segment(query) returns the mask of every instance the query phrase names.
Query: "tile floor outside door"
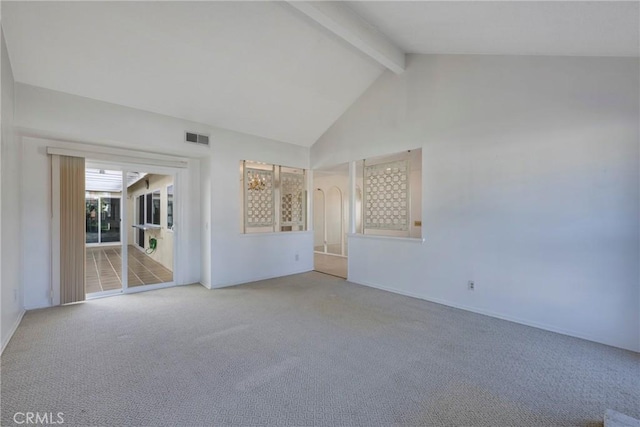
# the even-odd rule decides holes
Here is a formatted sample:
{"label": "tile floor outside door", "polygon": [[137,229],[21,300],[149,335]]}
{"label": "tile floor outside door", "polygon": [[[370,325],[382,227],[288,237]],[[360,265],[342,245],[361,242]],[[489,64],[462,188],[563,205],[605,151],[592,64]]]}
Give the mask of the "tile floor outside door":
{"label": "tile floor outside door", "polygon": [[[122,289],[121,278],[122,260],[120,247],[87,247],[86,252],[86,274],[85,285],[87,294],[104,291]],[[169,282],[173,280],[172,271],[166,268],[130,244],[128,250],[128,286],[131,287]]]}

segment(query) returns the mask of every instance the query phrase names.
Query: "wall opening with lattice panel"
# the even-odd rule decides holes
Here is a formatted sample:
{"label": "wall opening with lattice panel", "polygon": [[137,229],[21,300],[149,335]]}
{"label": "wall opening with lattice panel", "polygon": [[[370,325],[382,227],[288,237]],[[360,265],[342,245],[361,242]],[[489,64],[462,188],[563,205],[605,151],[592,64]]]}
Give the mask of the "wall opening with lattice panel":
{"label": "wall opening with lattice panel", "polygon": [[422,149],[415,149],[389,155],[366,159],[356,162],[356,188],[362,188],[362,204],[356,203],[356,218],[362,218],[362,228],[357,227],[356,232],[360,233],[385,236],[418,238],[422,237]]}
{"label": "wall opening with lattice panel", "polygon": [[273,232],[280,231],[306,231],[307,204],[306,171],[302,169],[250,161],[241,161],[242,215],[242,232],[247,233]]}
{"label": "wall opening with lattice panel", "polygon": [[364,207],[364,229],[376,229],[409,231],[409,162],[404,160],[368,166],[364,167],[364,185],[366,201]]}
{"label": "wall opening with lattice panel", "polygon": [[273,228],[275,220],[274,201],[274,170],[264,170],[246,167],[245,170],[245,181],[246,185],[245,194],[245,228],[256,228],[269,227]]}
{"label": "wall opening with lattice panel", "polygon": [[306,219],[306,183],[304,170],[294,171],[290,170],[290,168],[280,167],[280,223],[281,229],[288,228],[286,231],[300,231],[305,229]]}

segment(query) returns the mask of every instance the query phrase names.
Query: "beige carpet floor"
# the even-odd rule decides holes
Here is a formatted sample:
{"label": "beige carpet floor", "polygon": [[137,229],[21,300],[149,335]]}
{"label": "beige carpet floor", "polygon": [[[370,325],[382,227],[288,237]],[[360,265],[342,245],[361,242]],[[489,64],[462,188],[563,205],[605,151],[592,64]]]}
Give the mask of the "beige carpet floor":
{"label": "beige carpet floor", "polygon": [[2,426],[14,425],[13,416],[18,411],[63,413],[64,425],[101,426],[600,426],[607,407],[640,418],[640,358],[639,354],[361,286],[314,272],[211,291],[197,285],[172,288],[89,301],[81,304],[28,312],[2,357]]}

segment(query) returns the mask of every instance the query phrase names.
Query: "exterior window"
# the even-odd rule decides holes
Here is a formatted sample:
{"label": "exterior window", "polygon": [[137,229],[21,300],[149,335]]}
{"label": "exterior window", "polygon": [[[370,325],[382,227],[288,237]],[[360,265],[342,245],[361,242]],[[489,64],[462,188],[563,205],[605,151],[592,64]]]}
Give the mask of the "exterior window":
{"label": "exterior window", "polygon": [[160,225],[161,209],[161,203],[160,190],[157,190],[147,195],[147,203],[148,201],[147,210],[147,214],[150,219],[149,224]]}
{"label": "exterior window", "polygon": [[302,231],[306,230],[306,175],[304,169],[291,168],[283,166],[247,161],[242,161],[241,166],[242,177],[243,225],[243,233]]}
{"label": "exterior window", "polygon": [[139,220],[143,223],[156,225],[160,225],[161,209],[161,201],[160,190],[153,191],[154,192],[139,196]]}

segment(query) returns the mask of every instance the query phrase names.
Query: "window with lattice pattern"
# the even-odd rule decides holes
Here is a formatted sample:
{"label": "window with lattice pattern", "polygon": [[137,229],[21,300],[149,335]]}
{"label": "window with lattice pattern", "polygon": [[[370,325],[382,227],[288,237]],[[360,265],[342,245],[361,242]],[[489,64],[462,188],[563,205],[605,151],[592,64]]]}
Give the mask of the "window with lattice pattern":
{"label": "window with lattice pattern", "polygon": [[356,188],[362,188],[362,203],[357,207],[360,212],[355,212],[362,217],[362,228],[356,231],[366,234],[382,235],[400,237],[421,237],[422,215],[421,203],[422,189],[422,176],[421,172],[422,156],[421,149],[417,149],[390,155],[367,159],[357,163],[356,174]]}
{"label": "window with lattice pattern", "polygon": [[242,171],[243,215],[243,232],[248,233],[284,231],[301,231],[306,230],[306,175],[304,169],[291,168],[283,166],[247,161],[242,161],[241,166]]}

